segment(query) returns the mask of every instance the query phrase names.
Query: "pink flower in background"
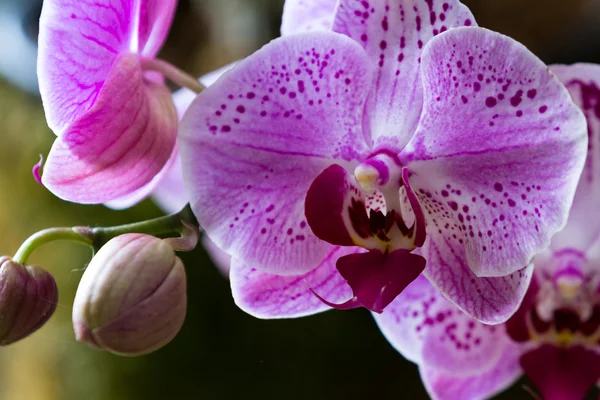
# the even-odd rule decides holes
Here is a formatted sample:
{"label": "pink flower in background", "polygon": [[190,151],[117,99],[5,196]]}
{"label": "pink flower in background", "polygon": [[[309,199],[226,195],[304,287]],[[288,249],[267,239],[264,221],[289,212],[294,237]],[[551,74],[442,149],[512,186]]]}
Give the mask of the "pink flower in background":
{"label": "pink flower in background", "polygon": [[42,181],[58,197],[79,203],[100,203],[110,201],[117,207],[130,205],[149,193],[173,161],[177,127],[177,118],[170,91],[164,84],[163,75],[178,76],[179,72],[162,61],[154,59],[167,36],[176,6],[176,0],[133,0],[117,2],[106,0],[83,1],[65,0],[45,0],[43,6],[40,24],[38,71],[41,93],[48,123],[57,137],[45,165]]}
{"label": "pink flower in background", "polygon": [[424,273],[436,288],[476,319],[489,323],[503,323],[518,307],[531,279],[533,255],[548,245],[551,235],[563,227],[585,156],[585,120],[561,84],[538,59],[518,43],[502,35],[477,27],[450,28],[476,24],[468,9],[457,1],[371,1],[343,0],[339,2],[332,22],[333,31],[297,34],[278,39],[240,63],[194,101],[182,119],[179,136],[184,177],[195,215],[215,244],[232,256],[231,281],[235,302],[251,314],[265,318],[307,315],[329,308],[307,290],[306,283],[330,304],[342,303],[341,307],[364,306],[378,313],[423,270],[423,258],[411,251],[423,244],[419,253],[428,261]]}
{"label": "pink flower in background", "polygon": [[600,156],[600,65],[578,64],[573,66],[555,66],[551,68],[566,85],[575,101],[587,116],[589,138],[588,155],[567,224],[563,230],[553,237],[550,247],[534,257],[535,271],[531,286],[518,312],[503,326],[486,326],[472,319],[447,300],[424,278],[420,278],[408,287],[382,314],[374,316],[382,331],[395,348],[408,359],[418,364],[425,386],[434,399],[476,399],[487,398],[509,386],[524,372],[539,390],[545,400],[580,400],[600,379],[600,255],[598,204],[600,200],[600,169],[598,163]]}

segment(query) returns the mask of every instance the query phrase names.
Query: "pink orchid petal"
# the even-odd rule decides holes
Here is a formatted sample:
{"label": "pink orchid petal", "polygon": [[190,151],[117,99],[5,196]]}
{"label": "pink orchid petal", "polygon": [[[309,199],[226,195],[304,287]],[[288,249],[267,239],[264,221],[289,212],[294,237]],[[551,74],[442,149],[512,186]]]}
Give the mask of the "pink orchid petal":
{"label": "pink orchid petal", "polygon": [[[175,169],[175,163],[180,161],[178,146],[175,146],[169,159],[159,172],[147,183],[143,186],[136,190],[125,195],[125,196],[103,203],[106,207],[117,210],[127,209],[137,204],[146,198],[151,194],[155,192],[160,185],[164,185],[164,181],[171,175]],[[172,190],[169,201],[173,203],[178,202],[183,204],[173,212],[179,211],[184,207],[187,202],[187,196],[185,194],[179,194],[179,198],[177,198],[176,190]],[[181,175],[181,169],[179,165],[179,172]]]}
{"label": "pink orchid petal", "polygon": [[226,253],[218,247],[215,243],[211,241],[207,235],[203,235],[201,241],[202,244],[205,250],[217,268],[224,276],[228,277],[230,273],[231,265],[231,256]]}
{"label": "pink orchid petal", "polygon": [[[178,150],[174,151],[175,158],[172,162],[171,167],[166,171],[161,171],[159,180],[153,188],[151,193],[146,193],[152,195],[153,199],[162,210],[168,213],[172,213],[180,211],[188,202],[188,196],[184,185],[181,161]],[[186,88],[181,88],[173,94],[173,100],[179,118],[181,118],[197,94]],[[203,76],[198,80],[206,87],[212,85],[218,78],[237,64],[237,61]]]}
{"label": "pink orchid petal", "polygon": [[339,247],[329,246],[329,253],[322,261],[319,266],[308,273],[296,276],[281,276],[264,273],[244,265],[239,260],[233,259],[230,273],[230,277],[233,296],[236,303],[241,309],[249,314],[262,319],[303,317],[331,309],[311,292],[311,288],[332,302],[341,303],[352,297],[352,292],[344,279],[338,272],[335,266],[337,259],[342,256],[355,253],[363,250],[356,248]]}
{"label": "pink orchid petal", "polygon": [[522,366],[526,374],[537,387],[545,400],[577,400],[585,398],[586,394],[596,383],[600,378],[600,356],[592,350],[579,346],[564,348],[546,344],[523,355],[520,360]]}
{"label": "pink orchid petal", "polygon": [[190,201],[188,196],[183,179],[183,175],[181,162],[181,158],[179,152],[171,167],[166,173],[151,194],[154,202],[166,213],[174,213],[179,211]]}
{"label": "pink orchid petal", "polygon": [[574,101],[582,110],[587,120],[588,131],[588,151],[585,166],[579,182],[567,224],[563,230],[555,235],[552,240],[552,248],[557,249],[568,247],[585,251],[590,249],[592,245],[600,239],[600,216],[593,218],[591,213],[595,211],[600,203],[600,70],[600,66],[595,64],[576,64],[571,66],[551,66],[551,69],[565,85],[569,91]]}
{"label": "pink orchid petal", "polygon": [[[306,224],[304,213],[304,198],[310,184],[319,173],[335,160],[352,161],[367,151],[360,127],[361,115],[355,111],[362,109],[369,89],[371,69],[363,50],[350,39],[330,32],[316,32],[277,39],[240,63],[194,100],[181,122],[179,136],[183,169],[195,215],[217,245],[235,258],[243,259],[249,266],[266,272],[288,275],[305,273],[316,267],[328,251],[329,245],[315,237]],[[329,78],[343,67],[344,73],[338,80]]]}
{"label": "pink orchid petal", "polygon": [[370,129],[371,139],[375,146],[385,145],[400,149],[408,142],[415,131],[419,120],[423,103],[423,91],[420,83],[421,55],[426,44],[439,33],[451,28],[466,25],[474,25],[475,21],[469,10],[457,0],[433,0],[418,2],[411,0],[368,1],[357,0],[340,0],[333,26],[334,31],[348,35],[365,48],[373,64],[378,66],[374,89],[367,106],[366,124]]}
{"label": "pink orchid petal", "polygon": [[177,116],[168,89],[162,85],[144,82],[137,57],[125,54],[118,58],[115,66],[101,90],[93,107],[81,118],[74,121],[66,132],[56,140],[49,154],[42,179],[45,186],[60,198],[81,203],[102,203],[122,197],[138,189],[153,179],[169,159],[176,140]]}
{"label": "pink orchid petal", "polygon": [[295,33],[299,33],[324,30],[330,30],[333,22],[334,12],[338,0],[286,0],[284,4],[282,19],[281,34],[283,36]]}
{"label": "pink orchid petal", "polygon": [[138,0],[139,10],[137,15],[138,19],[137,25],[138,31],[138,52],[147,57],[155,57],[166,40],[173,20],[177,5],[178,0]]}
{"label": "pink orchid petal", "polygon": [[[532,339],[532,333],[528,324],[528,317],[533,314],[529,314],[533,311],[536,316],[535,305],[536,299],[539,289],[539,281],[534,273],[528,289],[521,304],[515,313],[508,319],[504,325],[506,329],[507,335],[511,338],[513,342],[521,343],[526,342]],[[536,267],[538,271],[540,267],[538,264],[536,259]]]}
{"label": "pink orchid petal", "polygon": [[499,324],[504,322],[514,314],[519,307],[526,293],[533,274],[533,263],[506,276],[500,277],[477,277],[468,266],[466,259],[464,246],[455,244],[442,237],[430,235],[421,251],[428,261],[424,274],[434,286],[459,308],[479,321],[489,324]]}
{"label": "pink orchid petal", "polygon": [[497,363],[509,341],[503,327],[485,325],[472,319],[443,297],[425,277],[421,276],[411,284],[379,315],[374,314],[375,319],[386,338],[404,357],[420,365],[435,368],[438,372],[464,376],[474,374],[493,367]]}
{"label": "pink orchid petal", "polygon": [[[71,122],[79,118],[94,105],[119,53],[136,52],[140,44],[146,44],[149,49],[142,54],[154,55],[165,38],[177,1],[169,0],[162,1],[130,0],[119,2],[108,0],[94,0],[90,2],[83,2],[76,0],[45,0],[40,19],[40,27],[38,61],[38,73],[40,89],[49,126],[58,135],[62,135]],[[136,26],[141,32],[136,33]]]}
{"label": "pink orchid petal", "polygon": [[522,373],[519,363],[519,358],[521,351],[517,345],[508,343],[504,348],[502,355],[492,367],[467,376],[457,376],[440,371],[433,366],[421,366],[420,371],[421,377],[429,395],[435,400],[454,400],[458,399],[481,400],[488,399],[508,388],[517,380]]}
{"label": "pink orchid petal", "polygon": [[[551,236],[564,226],[583,164],[586,148],[585,120],[581,112],[571,101],[568,92],[542,62],[520,44],[505,36],[480,28],[456,28],[439,35],[429,43],[423,54],[424,111],[417,132],[400,157],[415,174],[411,179],[414,189],[420,192],[428,220],[430,237],[443,236],[451,248],[464,248],[469,266],[477,276],[505,276],[526,266],[536,253],[548,246]],[[429,261],[430,255],[425,251],[424,255]]]}

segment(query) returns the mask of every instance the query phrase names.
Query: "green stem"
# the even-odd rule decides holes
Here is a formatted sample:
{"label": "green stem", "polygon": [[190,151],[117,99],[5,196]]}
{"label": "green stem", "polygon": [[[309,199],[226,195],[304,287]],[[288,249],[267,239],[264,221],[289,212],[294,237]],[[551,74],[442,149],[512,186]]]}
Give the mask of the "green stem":
{"label": "green stem", "polygon": [[91,236],[91,231],[89,228],[81,227],[76,227],[72,228],[51,228],[40,231],[31,236],[22,244],[13,258],[14,262],[25,265],[29,257],[35,249],[47,243],[59,240],[67,240],[81,243],[86,245],[92,247],[93,243]]}
{"label": "green stem", "polygon": [[162,237],[180,236],[188,226],[198,226],[197,221],[188,203],[180,212],[146,221],[111,227],[98,227],[94,228],[86,227],[60,228],[51,228],[38,232],[31,236],[22,244],[13,258],[14,261],[20,264],[25,265],[29,257],[35,249],[47,243],[59,240],[66,240],[78,242],[91,247],[96,251],[98,250],[111,239],[117,236],[128,233],[136,233],[145,234]]}

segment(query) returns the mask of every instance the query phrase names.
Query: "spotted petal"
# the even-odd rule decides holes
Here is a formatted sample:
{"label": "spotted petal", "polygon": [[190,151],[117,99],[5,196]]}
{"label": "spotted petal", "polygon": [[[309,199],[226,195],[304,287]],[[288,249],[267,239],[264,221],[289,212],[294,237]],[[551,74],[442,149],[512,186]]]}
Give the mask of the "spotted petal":
{"label": "spotted petal", "polygon": [[474,25],[475,21],[469,10],[457,0],[431,0],[418,2],[414,0],[390,0],[386,1],[340,0],[336,13],[333,26],[334,31],[346,34],[362,45],[377,68],[377,74],[374,82],[375,86],[368,102],[365,125],[369,127],[371,138],[375,146],[387,145],[399,150],[407,143],[414,132],[418,123],[423,103],[423,94],[420,82],[420,71],[421,55],[426,44],[439,33],[451,28],[466,25]]}
{"label": "spotted petal", "polygon": [[[349,164],[367,151],[360,127],[361,114],[370,84],[371,69],[367,58],[360,46],[342,35],[328,32],[314,32],[277,39],[237,65],[194,101],[182,119],[179,135],[184,176],[195,215],[212,240],[227,253],[264,272],[291,275],[306,273],[318,265],[329,249],[329,245],[315,237],[306,224],[304,213],[304,198],[310,184],[321,171],[336,161]],[[333,77],[342,68],[345,74],[337,79]]]}
{"label": "spotted petal", "polygon": [[553,237],[552,244],[553,249],[572,248],[584,251],[589,250],[592,244],[600,238],[600,215],[596,215],[600,201],[600,66],[593,64],[576,64],[571,66],[552,65],[551,69],[566,86],[574,101],[582,110],[587,120],[588,144],[588,151],[584,169],[579,182],[567,224],[564,229]]}
{"label": "spotted petal", "polygon": [[[178,150],[176,150],[176,157],[169,169],[164,174],[156,186],[152,188],[152,198],[162,210],[168,213],[173,213],[182,209],[189,201],[184,185],[181,161]],[[186,88],[181,88],[173,94],[173,100],[180,119],[196,96],[196,93]],[[226,72],[230,70],[239,61],[236,61],[201,77],[199,80],[206,88],[211,85]],[[229,268],[229,262],[226,267]]]}
{"label": "spotted petal", "polygon": [[405,357],[411,361],[426,367],[435,367],[437,372],[463,376],[471,375],[493,367],[498,362],[509,340],[502,327],[485,325],[474,320],[443,297],[425,277],[420,276],[401,293],[384,311],[381,315],[374,314],[375,319],[383,333],[393,346]]}
{"label": "spotted petal", "polygon": [[333,22],[334,11],[338,0],[286,0],[284,4],[281,29],[281,36],[297,33],[325,30],[330,30]]}
{"label": "spotted petal", "polygon": [[493,367],[484,370],[478,371],[474,374],[466,376],[455,376],[439,371],[432,366],[428,367],[422,366],[420,370],[422,380],[431,398],[435,400],[451,400],[460,399],[479,400],[488,399],[501,392],[512,385],[522,373],[519,363],[519,356],[521,352],[517,345],[511,343],[506,345],[500,358]]}
{"label": "spotted petal", "polygon": [[514,314],[519,307],[528,289],[533,273],[533,263],[506,276],[500,277],[477,277],[472,271],[467,263],[463,246],[458,246],[441,236],[430,235],[422,250],[422,254],[426,255],[427,263],[424,274],[437,289],[462,310],[476,319],[488,324],[496,324],[503,323]]}
{"label": "spotted petal", "polygon": [[159,172],[170,157],[175,143],[177,119],[170,92],[164,85],[143,82],[142,71],[134,55],[121,55],[116,62],[117,66],[111,71],[110,83],[103,86],[94,105],[83,116],[72,123],[62,136],[57,138],[51,150],[44,168],[43,183],[57,196],[67,200],[83,203],[100,203],[122,197],[138,189],[151,180]]}
{"label": "spotted petal", "polygon": [[[430,237],[443,236],[448,246],[458,252],[464,249],[469,267],[478,276],[504,276],[523,268],[537,252],[548,246],[550,237],[564,226],[585,158],[586,146],[585,120],[581,112],[572,102],[568,93],[546,66],[523,46],[508,37],[480,28],[457,28],[439,35],[430,42],[423,54],[424,111],[417,132],[400,157],[415,174],[411,183],[420,193],[428,220]],[[425,251],[424,256],[430,260],[431,255]]]}
{"label": "spotted petal", "polygon": [[268,319],[277,318],[290,318],[310,315],[331,309],[311,292],[311,288],[320,295],[335,303],[342,303],[353,297],[349,286],[336,269],[336,261],[340,257],[362,251],[357,248],[339,247],[330,246],[330,251],[317,268],[305,274],[294,276],[280,276],[261,272],[253,268],[245,266],[241,261],[233,259],[230,274],[232,291],[235,302],[245,312],[258,318]]}
{"label": "spotted petal", "polygon": [[49,126],[58,135],[62,135],[70,123],[80,117],[93,106],[120,53],[128,52],[151,56],[155,55],[166,36],[176,4],[176,0],[128,0],[124,1],[104,0],[96,0],[85,2],[74,0],[44,0],[40,21],[38,61],[38,73],[40,89]]}

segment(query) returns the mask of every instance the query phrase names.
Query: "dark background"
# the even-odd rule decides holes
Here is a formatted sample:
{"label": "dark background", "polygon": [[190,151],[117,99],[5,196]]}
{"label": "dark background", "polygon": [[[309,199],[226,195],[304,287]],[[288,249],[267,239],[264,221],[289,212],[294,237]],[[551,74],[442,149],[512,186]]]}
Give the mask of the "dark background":
{"label": "dark background", "polygon": [[[26,340],[0,350],[0,398],[13,400],[78,399],[367,399],[383,398],[418,399],[427,398],[416,367],[404,359],[389,346],[367,311],[331,312],[296,320],[260,321],[246,315],[233,304],[228,282],[213,266],[201,247],[182,257],[187,267],[189,287],[189,306],[187,319],[181,332],[172,343],[152,355],[135,358],[123,358],[96,351],[75,341],[70,322],[71,305],[82,267],[90,260],[88,250],[63,243],[39,249],[30,260],[49,269],[57,279],[61,293],[60,304],[51,322]],[[35,79],[35,41],[40,4],[39,0],[0,0],[0,77],[0,200],[0,254],[13,254],[24,239],[35,231],[51,226],[110,225],[140,220],[160,215],[160,210],[149,201],[126,211],[113,211],[100,206],[82,206],[61,202],[33,181],[30,170],[40,154],[47,154],[54,137],[46,125]],[[161,57],[198,76],[249,54],[278,35],[283,0],[180,0],[174,25]],[[594,62],[600,60],[600,0],[465,0],[481,26],[505,33],[522,42],[548,63]],[[504,399],[533,398],[523,387],[529,384],[523,379],[498,398]]]}

